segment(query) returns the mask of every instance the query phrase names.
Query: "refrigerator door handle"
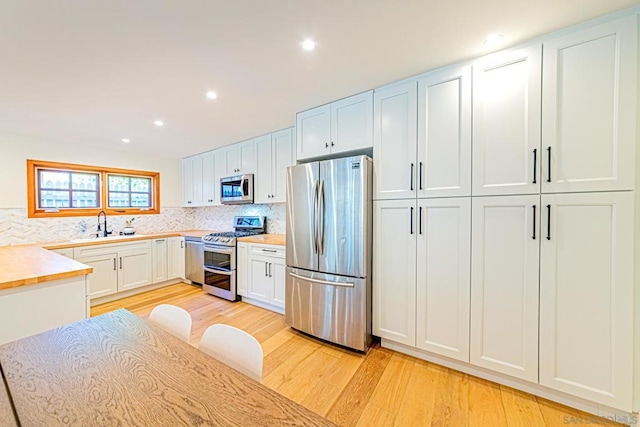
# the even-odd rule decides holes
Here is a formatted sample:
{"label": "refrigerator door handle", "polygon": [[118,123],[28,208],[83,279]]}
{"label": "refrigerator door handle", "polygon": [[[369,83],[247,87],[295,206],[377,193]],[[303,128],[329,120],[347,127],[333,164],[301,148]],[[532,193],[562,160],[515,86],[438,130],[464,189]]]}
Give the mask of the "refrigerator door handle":
{"label": "refrigerator door handle", "polygon": [[313,236],[314,254],[318,254],[318,198],[319,182],[317,179],[314,184],[314,195],[313,204],[314,202],[313,213],[314,216],[313,221],[314,221],[313,228]]}
{"label": "refrigerator door handle", "polygon": [[318,252],[320,255],[324,255],[324,248],[325,226],[325,212],[325,200],[324,179],[320,183],[320,194],[318,206],[319,206],[319,213],[318,217],[319,227]]}
{"label": "refrigerator door handle", "polygon": [[334,286],[349,287],[354,287],[354,283],[352,282],[335,282],[316,279],[306,277],[290,272],[289,274],[293,277],[307,281],[315,283]]}

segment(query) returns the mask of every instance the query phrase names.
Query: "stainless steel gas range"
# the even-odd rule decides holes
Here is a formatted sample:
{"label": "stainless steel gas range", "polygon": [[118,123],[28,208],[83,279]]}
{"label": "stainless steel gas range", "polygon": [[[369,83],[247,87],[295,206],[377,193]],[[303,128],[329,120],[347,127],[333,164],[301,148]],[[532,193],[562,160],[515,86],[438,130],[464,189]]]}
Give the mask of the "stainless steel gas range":
{"label": "stainless steel gas range", "polygon": [[236,246],[237,238],[260,234],[264,234],[266,230],[266,217],[254,216],[235,216],[234,221],[234,232],[218,232],[207,235],[202,238],[204,254],[204,272],[203,289],[210,294],[232,301],[238,301],[236,274]]}

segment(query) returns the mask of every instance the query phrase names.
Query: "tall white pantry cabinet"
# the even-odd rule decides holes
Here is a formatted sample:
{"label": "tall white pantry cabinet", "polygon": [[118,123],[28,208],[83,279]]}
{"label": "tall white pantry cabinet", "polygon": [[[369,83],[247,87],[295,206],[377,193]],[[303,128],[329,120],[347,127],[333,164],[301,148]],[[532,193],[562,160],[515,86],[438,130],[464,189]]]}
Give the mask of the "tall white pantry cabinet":
{"label": "tall white pantry cabinet", "polygon": [[639,340],[633,317],[640,314],[639,260],[638,171],[638,9],[620,15],[579,26],[539,39],[537,43],[488,55],[465,65],[438,70],[374,91],[374,334],[382,338],[382,345],[537,394],[596,414],[627,413],[640,411]]}

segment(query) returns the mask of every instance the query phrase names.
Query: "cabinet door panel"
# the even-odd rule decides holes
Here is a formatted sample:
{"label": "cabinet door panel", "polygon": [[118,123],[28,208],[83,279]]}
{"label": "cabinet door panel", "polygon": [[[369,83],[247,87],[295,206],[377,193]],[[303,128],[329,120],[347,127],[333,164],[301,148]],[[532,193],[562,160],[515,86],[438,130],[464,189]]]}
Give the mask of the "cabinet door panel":
{"label": "cabinet door panel", "polygon": [[[542,138],[545,154],[543,192],[571,192],[634,189],[637,108],[636,104],[637,60],[637,25],[635,15],[623,19],[599,25],[549,41],[544,45],[543,92],[543,123]],[[551,176],[546,168],[551,161]],[[551,158],[548,157],[547,147],[551,147]]]}
{"label": "cabinet door panel", "polygon": [[247,285],[247,296],[253,299],[268,303],[272,297],[273,279],[268,276],[268,263],[271,261],[266,257],[253,256],[248,258],[250,275]]}
{"label": "cabinet door panel", "polygon": [[418,84],[418,197],[471,196],[471,66],[435,72],[419,79]]}
{"label": "cabinet door panel", "polygon": [[373,91],[367,92],[331,103],[331,153],[339,153],[368,148],[373,147]]}
{"label": "cabinet door panel", "polygon": [[198,155],[191,158],[192,164],[192,178],[193,198],[193,202],[190,206],[201,206],[204,204],[203,195],[203,155]]}
{"label": "cabinet door panel", "polygon": [[238,146],[231,146],[225,150],[226,158],[226,171],[223,176],[232,176],[238,174],[239,166],[239,161]]}
{"label": "cabinet door panel", "polygon": [[236,268],[237,286],[237,294],[241,296],[247,296],[247,291],[248,283],[250,279],[251,272],[249,270],[248,246],[246,243],[238,243],[237,248],[237,264]]}
{"label": "cabinet door panel", "polygon": [[633,275],[634,271],[633,260],[634,246],[632,232],[634,220],[633,193],[590,193],[582,194],[543,195],[542,204],[550,207],[550,213],[543,216],[543,230],[549,229],[549,240],[543,238],[541,248],[540,357],[540,384],[580,397],[626,411],[631,411],[633,359]]}
{"label": "cabinet door panel", "polygon": [[256,175],[254,181],[254,192],[255,196],[254,203],[268,203],[271,201],[272,187],[273,163],[272,158],[272,144],[271,137],[267,138],[257,138],[255,149],[256,149],[257,158],[261,160],[256,165]]}
{"label": "cabinet door panel", "polygon": [[118,281],[118,290],[119,292],[147,285],[152,283],[153,267],[152,254],[150,248],[146,249],[118,251],[119,260]]}
{"label": "cabinet door panel", "polygon": [[281,308],[285,308],[285,292],[286,270],[286,266],[284,260],[273,259],[269,262],[271,262],[271,271],[273,282],[273,296],[271,302],[274,305]]}
{"label": "cabinet door panel", "polygon": [[[416,200],[400,200],[396,201],[374,201],[373,296],[373,335],[415,347],[416,341],[415,329],[416,323],[415,311],[416,287],[416,220],[415,216]],[[411,222],[415,225],[411,234]]]}
{"label": "cabinet door panel", "polygon": [[417,290],[417,347],[422,349],[467,362],[469,361],[469,325],[471,226],[471,198],[424,199],[418,202]]}
{"label": "cabinet door panel", "polygon": [[227,154],[225,149],[221,149],[213,152],[214,170],[214,192],[215,196],[213,204],[216,205],[221,205],[220,201],[221,191],[220,183],[220,179],[230,175],[226,174],[227,169]]}
{"label": "cabinet door panel", "polygon": [[473,67],[473,195],[535,194],[539,192],[540,156],[541,88],[541,45],[512,52],[501,52],[479,60]]}
{"label": "cabinet door panel", "polygon": [[212,152],[201,154],[202,158],[202,205],[209,205],[213,204],[215,187],[214,186],[214,167],[213,156]]}
{"label": "cabinet door panel", "polygon": [[168,239],[168,254],[167,259],[168,279],[185,278],[185,245],[184,238],[180,237],[172,237]]}
{"label": "cabinet door panel", "polygon": [[[540,197],[536,195],[529,196],[491,197],[474,198],[472,204],[472,266],[471,299],[471,341],[470,362],[476,365],[534,382],[538,382],[538,309],[539,277],[539,233],[533,233],[539,224]],[[536,217],[534,222],[533,206],[536,206]]]}
{"label": "cabinet door panel", "polygon": [[105,254],[80,258],[76,260],[93,267],[93,273],[88,276],[88,296],[92,299],[116,293],[118,290],[117,286],[118,282],[117,257],[115,253]]}
{"label": "cabinet door panel", "polygon": [[297,160],[304,160],[316,157],[321,157],[330,153],[330,141],[331,137],[330,130],[330,126],[331,106],[329,104],[312,109],[297,114],[296,128],[297,134]]}
{"label": "cabinet door panel", "polygon": [[191,158],[186,158],[182,160],[182,167],[183,201],[183,207],[189,207],[193,206],[193,175],[192,162]]}
{"label": "cabinet door panel", "polygon": [[271,203],[282,202],[286,202],[286,171],[288,167],[295,164],[294,157],[294,148],[295,144],[293,140],[294,133],[292,129],[286,129],[272,134],[272,157],[273,161],[272,178],[272,188],[271,193],[273,196],[270,200]]}
{"label": "cabinet door panel", "polygon": [[237,169],[239,174],[256,174],[256,164],[255,141],[258,140],[271,140],[271,135],[267,134],[257,138],[236,144],[237,146]]}
{"label": "cabinet door panel", "polygon": [[417,82],[412,82],[377,90],[374,94],[374,200],[416,198],[416,180],[417,172],[416,158],[417,153]]}
{"label": "cabinet door panel", "polygon": [[167,266],[168,256],[167,239],[157,239],[153,241],[153,283],[157,283],[162,282],[168,280],[168,264]]}

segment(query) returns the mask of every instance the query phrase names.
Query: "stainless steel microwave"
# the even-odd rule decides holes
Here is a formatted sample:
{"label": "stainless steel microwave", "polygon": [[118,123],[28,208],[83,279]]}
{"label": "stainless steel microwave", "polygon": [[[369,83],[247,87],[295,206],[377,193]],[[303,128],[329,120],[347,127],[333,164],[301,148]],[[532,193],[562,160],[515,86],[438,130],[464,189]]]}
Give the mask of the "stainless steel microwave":
{"label": "stainless steel microwave", "polygon": [[254,201],[254,191],[253,174],[246,174],[231,177],[221,178],[220,183],[220,200],[222,204],[252,204]]}

